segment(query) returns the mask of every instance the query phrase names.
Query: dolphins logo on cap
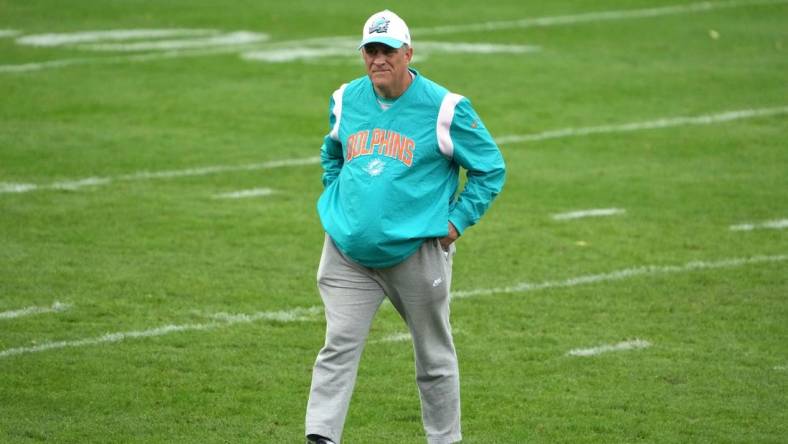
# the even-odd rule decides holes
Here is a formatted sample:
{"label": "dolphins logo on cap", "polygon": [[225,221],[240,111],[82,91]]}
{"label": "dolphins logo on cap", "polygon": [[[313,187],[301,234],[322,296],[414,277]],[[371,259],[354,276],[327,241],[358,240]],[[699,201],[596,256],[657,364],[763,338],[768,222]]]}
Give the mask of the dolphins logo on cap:
{"label": "dolphins logo on cap", "polygon": [[390,20],[384,17],[380,17],[371,24],[368,31],[369,34],[376,33],[385,33],[388,31],[388,27],[390,22]]}

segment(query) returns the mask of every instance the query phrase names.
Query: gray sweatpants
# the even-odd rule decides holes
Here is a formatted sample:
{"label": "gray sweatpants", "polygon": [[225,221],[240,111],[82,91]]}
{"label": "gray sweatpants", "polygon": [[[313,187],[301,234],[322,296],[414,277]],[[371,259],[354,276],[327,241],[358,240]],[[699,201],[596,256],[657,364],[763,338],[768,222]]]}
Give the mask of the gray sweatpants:
{"label": "gray sweatpants", "polygon": [[306,416],[306,434],[319,434],[339,443],[356,378],[359,362],[373,318],[385,297],[389,299],[406,323],[411,333],[415,356],[416,378],[420,394],[423,424],[429,444],[447,444],[460,441],[460,406],[458,365],[449,322],[449,297],[451,278],[451,264],[454,248],[447,254],[436,240],[426,240],[416,253],[403,262],[390,268],[371,269],[354,262],[338,250],[331,239],[326,236],[317,276],[319,291],[324,304],[327,323],[325,345],[319,352],[313,371],[312,381]]}

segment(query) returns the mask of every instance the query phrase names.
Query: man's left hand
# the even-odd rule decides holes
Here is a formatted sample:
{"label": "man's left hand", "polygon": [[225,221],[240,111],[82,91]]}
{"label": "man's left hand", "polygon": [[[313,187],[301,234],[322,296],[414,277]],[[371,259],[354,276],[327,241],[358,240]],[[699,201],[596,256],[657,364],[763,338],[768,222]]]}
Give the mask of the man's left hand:
{"label": "man's left hand", "polygon": [[439,239],[439,241],[443,250],[448,252],[450,245],[460,236],[456,229],[454,225],[450,221],[448,224],[448,235],[445,237]]}

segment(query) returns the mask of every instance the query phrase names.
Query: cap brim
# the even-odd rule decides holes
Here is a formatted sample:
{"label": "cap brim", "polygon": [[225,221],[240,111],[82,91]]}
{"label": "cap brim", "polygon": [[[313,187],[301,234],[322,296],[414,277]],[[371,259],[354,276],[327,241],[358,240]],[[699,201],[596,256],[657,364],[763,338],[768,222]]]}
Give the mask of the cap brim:
{"label": "cap brim", "polygon": [[377,36],[375,37],[371,37],[367,39],[362,41],[358,48],[360,49],[367,44],[372,43],[381,43],[391,47],[397,49],[403,46],[404,42],[388,37]]}

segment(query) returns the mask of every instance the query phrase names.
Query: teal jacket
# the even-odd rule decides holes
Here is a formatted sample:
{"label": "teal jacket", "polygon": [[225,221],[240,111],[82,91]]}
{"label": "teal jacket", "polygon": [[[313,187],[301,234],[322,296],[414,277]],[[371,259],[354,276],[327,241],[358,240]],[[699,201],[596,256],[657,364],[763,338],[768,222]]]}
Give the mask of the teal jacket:
{"label": "teal jacket", "polygon": [[[329,106],[329,131],[321,148],[322,181],[325,188],[317,203],[321,223],[338,248],[354,261],[371,268],[384,268],[398,264],[414,253],[425,239],[444,237],[448,234],[448,221],[461,233],[479,220],[502,189],[505,178],[505,164],[499,149],[467,99],[449,91],[411,69],[415,77],[406,91],[385,111],[380,107],[370,79],[365,76],[343,85],[332,94]],[[457,195],[460,167],[467,169],[467,180],[461,193]]]}

